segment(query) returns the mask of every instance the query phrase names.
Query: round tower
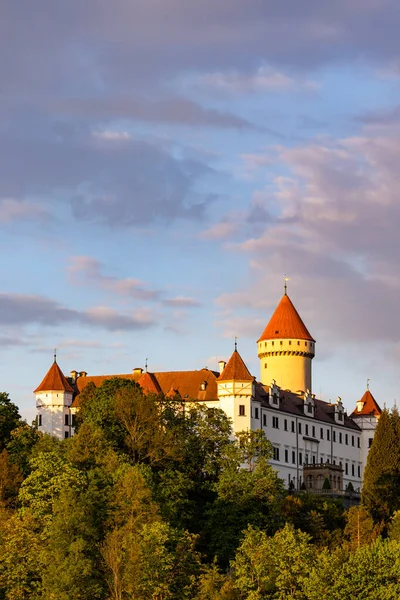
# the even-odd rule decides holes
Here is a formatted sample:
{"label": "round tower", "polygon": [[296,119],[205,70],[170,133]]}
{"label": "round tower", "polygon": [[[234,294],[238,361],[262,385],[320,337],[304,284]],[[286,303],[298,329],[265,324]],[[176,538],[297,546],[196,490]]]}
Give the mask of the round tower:
{"label": "round tower", "polygon": [[285,292],[270,320],[258,341],[258,356],[260,360],[260,381],[265,385],[270,385],[274,381],[283,389],[287,389],[293,392],[305,391],[312,391],[312,360],[315,354],[315,341],[306,327],[286,292],[286,285]]}

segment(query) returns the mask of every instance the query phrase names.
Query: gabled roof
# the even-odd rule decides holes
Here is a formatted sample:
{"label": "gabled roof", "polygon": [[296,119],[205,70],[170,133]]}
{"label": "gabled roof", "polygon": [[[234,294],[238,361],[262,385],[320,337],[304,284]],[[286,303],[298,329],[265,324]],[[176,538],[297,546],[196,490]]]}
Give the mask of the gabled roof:
{"label": "gabled roof", "polygon": [[235,349],[231,357],[219,377],[219,381],[230,381],[234,380],[243,381],[253,381],[255,378],[251,375],[246,366],[237,349]]}
{"label": "gabled roof", "polygon": [[360,416],[380,416],[382,411],[368,388],[359,402],[363,403],[361,409],[362,410],[358,410],[358,402],[356,408],[351,415],[352,418]]}
{"label": "gabled roof", "polygon": [[284,294],[264,331],[258,341],[274,339],[302,339],[311,341],[315,341],[309,332],[293,304],[288,295]]}
{"label": "gabled roof", "polygon": [[[218,373],[205,368],[204,369],[192,371],[179,371],[147,373],[164,394],[169,394],[172,390],[184,400],[189,399],[201,401],[218,401],[217,383]],[[79,395],[90,381],[98,388],[105,380],[116,377],[133,380],[141,384],[141,379],[145,374],[130,373],[128,374],[121,374],[92,376],[78,377],[75,384],[76,390],[76,394],[72,406],[75,407],[79,406]]]}
{"label": "gabled roof", "polygon": [[139,379],[137,383],[139,384],[145,393],[149,393],[158,394],[161,392],[161,388],[157,381],[156,377],[152,373],[144,372]]}
{"label": "gabled roof", "polygon": [[61,370],[56,361],[54,361],[46,375],[38,387],[33,391],[36,393],[44,391],[65,391],[73,393],[74,390],[68,382]]}

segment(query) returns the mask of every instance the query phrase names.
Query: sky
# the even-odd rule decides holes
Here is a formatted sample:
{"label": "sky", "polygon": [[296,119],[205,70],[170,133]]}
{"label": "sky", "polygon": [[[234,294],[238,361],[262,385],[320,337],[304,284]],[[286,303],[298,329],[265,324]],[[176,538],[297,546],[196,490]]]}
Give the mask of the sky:
{"label": "sky", "polygon": [[237,335],[239,351],[254,376],[259,374],[256,342],[282,295],[284,275],[289,275],[288,293],[317,343],[313,369],[313,392],[325,401],[340,397],[350,412],[366,388],[367,377],[378,404],[390,406],[399,398],[400,331],[400,6],[397,0],[279,0],[145,0],[12,0],[0,0],[0,280],[0,389],[8,392],[27,420],[35,417],[34,391],[52,363],[54,348],[64,374],[74,369],[92,374],[128,373],[148,362],[149,371],[217,368],[218,360],[229,358]]}

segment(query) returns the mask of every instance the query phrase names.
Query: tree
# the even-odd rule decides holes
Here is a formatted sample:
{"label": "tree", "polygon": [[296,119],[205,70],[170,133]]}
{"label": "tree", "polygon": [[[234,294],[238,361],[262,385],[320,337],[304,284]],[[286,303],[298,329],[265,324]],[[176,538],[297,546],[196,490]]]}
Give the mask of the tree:
{"label": "tree", "polygon": [[362,502],[373,517],[375,521],[383,521],[387,523],[394,511],[400,509],[400,435],[397,410],[390,412],[384,408],[379,419],[375,434],[373,443],[370,449],[364,474],[364,479],[362,491]]}
{"label": "tree", "polygon": [[0,451],[4,448],[10,439],[10,434],[19,424],[21,420],[18,407],[14,404],[11,401],[7,392],[0,392]]}
{"label": "tree", "polygon": [[346,525],[344,531],[344,533],[348,540],[349,547],[352,551],[362,546],[370,543],[377,537],[378,533],[377,529],[374,525],[372,518],[364,506],[354,506],[347,511],[346,518]]}
{"label": "tree", "polygon": [[10,461],[18,467],[25,478],[30,472],[29,462],[34,448],[44,435],[34,427],[30,426],[27,423],[23,422],[11,431],[10,438],[6,446],[8,452],[10,457]]}
{"label": "tree", "polygon": [[23,475],[17,465],[13,464],[10,460],[9,454],[5,448],[0,454],[0,499],[7,505],[15,505],[21,483],[23,479]]}
{"label": "tree", "polygon": [[235,586],[246,599],[259,600],[266,598],[304,598],[303,588],[315,559],[315,554],[310,543],[310,536],[296,529],[289,525],[287,525],[272,537],[268,537],[264,532],[248,527],[232,565],[235,577]]}

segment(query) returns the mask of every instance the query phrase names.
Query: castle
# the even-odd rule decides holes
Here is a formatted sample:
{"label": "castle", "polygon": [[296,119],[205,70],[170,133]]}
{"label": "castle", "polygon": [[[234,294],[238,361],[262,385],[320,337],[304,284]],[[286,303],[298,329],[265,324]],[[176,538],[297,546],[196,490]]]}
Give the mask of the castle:
{"label": "castle", "polygon": [[193,402],[223,409],[232,422],[234,431],[262,429],[272,444],[274,453],[271,463],[279,472],[287,487],[321,489],[327,476],[333,490],[343,491],[351,484],[354,490],[360,489],[368,452],[381,410],[368,388],[349,417],[346,413],[340,398],[333,404],[316,398],[312,391],[312,361],[315,355],[315,342],[290,299],[285,284],[285,292],[257,343],[260,371],[259,381],[250,373],[236,347],[228,362],[220,361],[218,372],[206,368],[194,371],[150,372],[137,367],[130,374],[90,376],[85,372],[72,371],[66,378],[55,360],[41,383],[35,390],[38,429],[63,439],[74,435],[74,417],[79,407],[79,394],[90,381],[99,386],[104,380],[115,376],[135,380],[145,391],[178,397],[184,402]]}

